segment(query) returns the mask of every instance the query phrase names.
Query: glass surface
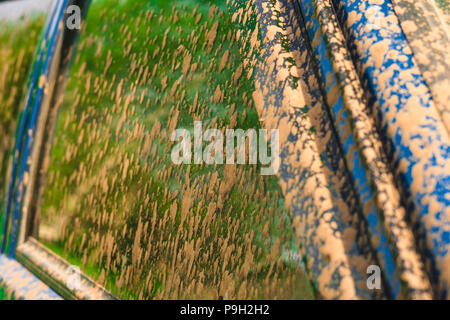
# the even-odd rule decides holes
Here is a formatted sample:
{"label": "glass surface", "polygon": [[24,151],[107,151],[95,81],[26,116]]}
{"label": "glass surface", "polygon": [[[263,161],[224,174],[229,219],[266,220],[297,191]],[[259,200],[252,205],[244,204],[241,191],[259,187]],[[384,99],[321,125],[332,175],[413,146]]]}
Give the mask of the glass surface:
{"label": "glass surface", "polygon": [[5,217],[5,190],[7,169],[14,144],[15,131],[18,119],[20,107],[22,106],[23,98],[27,88],[27,83],[34,53],[45,21],[45,14],[34,13],[17,20],[0,20],[0,244],[2,240]]}
{"label": "glass surface", "polygon": [[446,0],[434,0],[437,4],[439,8],[441,8],[443,12],[447,15],[450,15],[450,1]]}
{"label": "glass surface", "polygon": [[75,265],[121,298],[143,299],[158,298],[296,298],[312,298],[312,289],[303,271],[299,248],[276,176],[260,175],[260,165],[240,164],[236,165],[174,164],[170,157],[173,146],[170,136],[175,128],[185,128],[193,132],[194,121],[202,121],[204,131],[208,128],[239,128],[244,130],[261,128],[252,97],[255,85],[249,64],[239,50],[247,50],[239,38],[240,30],[224,0],[218,1],[153,0],[105,1],[93,0],[67,86],[55,133],[39,229],[40,241]]}

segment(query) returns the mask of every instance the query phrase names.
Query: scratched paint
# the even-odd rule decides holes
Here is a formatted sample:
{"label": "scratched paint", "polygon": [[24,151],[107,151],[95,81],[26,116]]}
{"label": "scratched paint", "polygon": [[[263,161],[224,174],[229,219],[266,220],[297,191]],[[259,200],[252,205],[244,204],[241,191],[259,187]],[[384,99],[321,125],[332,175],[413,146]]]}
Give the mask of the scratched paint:
{"label": "scratched paint", "polygon": [[450,46],[450,29],[441,12],[437,8],[433,0],[422,0],[418,1],[406,0],[392,0],[393,7],[399,19],[403,31],[414,54],[414,58],[427,84],[430,89],[433,100],[441,116],[443,122],[448,132],[450,132],[450,107],[448,103],[450,100],[450,67],[450,52],[448,49]]}
{"label": "scratched paint", "polygon": [[[311,46],[314,51],[321,76],[321,81],[327,96],[327,100],[340,140],[346,160],[346,165],[350,169],[358,203],[369,224],[372,245],[377,249],[379,261],[383,266],[383,270],[389,278],[388,282],[392,296],[397,297],[399,290],[399,284],[398,275],[394,275],[396,267],[392,257],[392,252],[388,245],[386,236],[378,214],[379,207],[376,202],[366,173],[367,159],[363,160],[359,153],[357,142],[361,145],[361,141],[366,140],[368,136],[373,136],[373,134],[363,136],[361,130],[351,130],[355,126],[351,119],[355,116],[348,112],[348,108],[344,108],[346,95],[341,94],[342,88],[347,89],[355,79],[348,80],[348,70],[337,70],[340,81],[336,78],[332,61],[338,64],[345,52],[345,47],[337,45],[338,37],[337,32],[339,27],[332,30],[329,21],[333,13],[323,6],[323,2],[299,1],[302,12],[305,17],[307,33],[312,41]],[[320,11],[320,18],[321,30],[317,16]],[[359,101],[359,104],[365,105],[365,101]],[[357,83],[352,87],[359,88],[359,84]],[[362,126],[356,128],[366,127],[367,122]],[[378,149],[375,154],[380,154]],[[334,57],[331,61],[329,57]],[[362,96],[357,99],[362,100]]]}
{"label": "scratched paint", "polygon": [[[348,173],[340,156],[337,137],[332,133],[332,126],[327,114],[325,104],[314,73],[306,42],[301,40],[299,25],[295,23],[292,4],[288,2],[269,1],[263,4],[258,9],[266,52],[266,57],[258,72],[258,81],[254,98],[260,117],[267,128],[284,128],[285,133],[280,135],[281,151],[281,164],[280,183],[290,208],[295,218],[295,225],[298,235],[304,244],[304,252],[312,280],[321,295],[326,298],[368,298],[372,296],[364,287],[364,268],[373,261],[368,240],[364,231],[360,237],[357,230],[366,228],[355,213],[354,199],[348,197],[350,184]],[[291,41],[290,48],[282,47],[286,40]]]}
{"label": "scratched paint", "polygon": [[390,1],[333,1],[346,37],[348,46],[369,99],[369,103],[375,116],[389,158],[395,170],[396,180],[408,213],[407,220],[412,227],[429,276],[437,296],[444,297],[448,295],[450,271],[449,265],[450,231],[450,201],[449,195],[450,149],[448,132],[413,55]]}

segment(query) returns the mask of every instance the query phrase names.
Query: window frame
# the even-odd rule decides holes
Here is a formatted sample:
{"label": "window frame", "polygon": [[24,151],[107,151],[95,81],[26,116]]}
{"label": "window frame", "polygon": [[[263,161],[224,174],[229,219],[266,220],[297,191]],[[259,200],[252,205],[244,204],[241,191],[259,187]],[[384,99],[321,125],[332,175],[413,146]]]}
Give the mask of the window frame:
{"label": "window frame", "polygon": [[[21,206],[17,223],[16,246],[12,250],[13,257],[24,267],[63,298],[73,300],[82,299],[105,300],[117,300],[115,296],[81,271],[76,275],[79,282],[79,288],[72,288],[68,285],[74,274],[70,271],[73,266],[67,261],[38,242],[38,229],[42,195],[44,190],[48,168],[51,143],[54,135],[57,115],[61,102],[61,98],[64,91],[70,64],[76,50],[76,46],[79,36],[79,30],[69,30],[64,23],[67,18],[67,8],[71,5],[80,6],[83,24],[91,0],[54,0],[51,11],[56,10],[59,3],[66,7],[61,9],[64,13],[61,20],[56,22],[59,24],[55,37],[54,54],[50,53],[48,76],[49,82],[45,89],[42,101],[40,106],[41,110],[37,119],[38,125],[33,137],[34,143],[29,155],[35,160],[30,163],[28,171],[28,182],[23,197],[23,205]],[[47,28],[50,28],[52,16],[49,11],[47,19]]]}

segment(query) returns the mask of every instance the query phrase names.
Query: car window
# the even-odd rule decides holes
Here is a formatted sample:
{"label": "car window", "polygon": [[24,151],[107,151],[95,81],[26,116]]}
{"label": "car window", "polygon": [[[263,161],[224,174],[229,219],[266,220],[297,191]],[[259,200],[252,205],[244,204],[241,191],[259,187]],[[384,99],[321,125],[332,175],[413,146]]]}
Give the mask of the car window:
{"label": "car window", "polygon": [[[74,62],[71,68],[53,139],[38,229],[39,241],[104,286],[119,298],[149,299],[154,298],[312,298],[312,289],[305,275],[300,250],[276,175],[261,175],[261,164],[245,164],[195,163],[196,154],[179,164],[172,154],[179,141],[171,138],[177,128],[189,133],[195,145],[195,127],[204,133],[209,129],[216,129],[226,136],[226,129],[254,130],[259,138],[261,128],[252,97],[255,86],[252,66],[242,50],[253,50],[256,58],[260,53],[258,32],[244,32],[239,19],[254,19],[253,29],[257,28],[256,17],[252,15],[233,15],[225,0],[215,1],[105,1],[97,0],[92,2]],[[201,147],[203,155],[209,143],[203,141]],[[244,38],[244,34],[256,35],[254,39]]]}

